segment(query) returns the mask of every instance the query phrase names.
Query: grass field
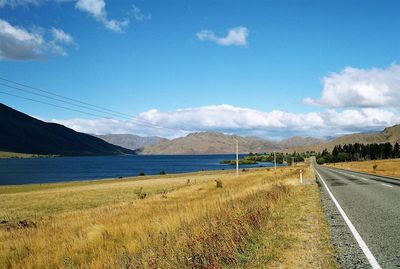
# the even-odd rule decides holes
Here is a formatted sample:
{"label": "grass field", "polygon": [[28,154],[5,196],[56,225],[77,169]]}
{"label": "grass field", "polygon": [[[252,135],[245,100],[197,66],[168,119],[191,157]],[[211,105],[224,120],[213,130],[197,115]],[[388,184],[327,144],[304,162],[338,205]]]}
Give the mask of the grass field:
{"label": "grass field", "polygon": [[380,160],[368,161],[352,162],[340,163],[330,164],[330,166],[338,168],[347,169],[374,174],[396,177],[400,178],[400,159],[389,159],[387,160]]}
{"label": "grass field", "polygon": [[272,169],[250,169],[236,177],[233,171],[202,172],[176,175],[151,176],[114,180],[0,187],[0,268],[335,268],[334,253],[329,243],[327,227],[320,203],[318,186],[314,185],[298,185],[298,169],[305,169],[305,178],[315,178],[310,168],[304,166],[293,168],[289,167],[279,168],[276,172]]}

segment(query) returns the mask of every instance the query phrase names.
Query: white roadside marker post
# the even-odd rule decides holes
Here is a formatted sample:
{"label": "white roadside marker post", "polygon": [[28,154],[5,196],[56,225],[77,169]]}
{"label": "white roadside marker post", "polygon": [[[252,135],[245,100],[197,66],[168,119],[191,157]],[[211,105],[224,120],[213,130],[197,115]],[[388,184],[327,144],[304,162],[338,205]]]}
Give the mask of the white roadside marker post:
{"label": "white roadside marker post", "polygon": [[303,171],[300,169],[299,173],[300,171],[300,184],[303,184],[303,173],[302,175]]}
{"label": "white roadside marker post", "polygon": [[276,171],[276,151],[274,151],[274,168]]}

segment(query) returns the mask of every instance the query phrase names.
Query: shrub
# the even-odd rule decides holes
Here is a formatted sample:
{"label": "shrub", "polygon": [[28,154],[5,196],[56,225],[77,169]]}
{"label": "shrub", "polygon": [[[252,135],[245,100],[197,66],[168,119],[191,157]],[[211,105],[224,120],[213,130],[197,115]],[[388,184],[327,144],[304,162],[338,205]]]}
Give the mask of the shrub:
{"label": "shrub", "polygon": [[220,179],[216,179],[218,180],[215,180],[216,184],[216,188],[223,188],[223,185],[221,180]]}
{"label": "shrub", "polygon": [[186,184],[189,185],[190,185],[191,182],[190,179],[187,179],[187,180]]}
{"label": "shrub", "polygon": [[378,166],[379,165],[375,164],[373,166],[373,171],[375,172],[377,170]]}
{"label": "shrub", "polygon": [[166,175],[166,173],[163,169],[162,172],[161,170],[159,174],[162,175]]}
{"label": "shrub", "polygon": [[135,192],[136,196],[140,199],[145,199],[147,197],[147,193],[143,191],[143,187],[141,187],[135,190]]}
{"label": "shrub", "polygon": [[167,189],[164,189],[160,191],[159,194],[161,194],[162,199],[163,198],[167,198],[167,191],[168,193]]}
{"label": "shrub", "polygon": [[141,172],[140,171],[139,176],[145,176],[145,173],[143,172]]}

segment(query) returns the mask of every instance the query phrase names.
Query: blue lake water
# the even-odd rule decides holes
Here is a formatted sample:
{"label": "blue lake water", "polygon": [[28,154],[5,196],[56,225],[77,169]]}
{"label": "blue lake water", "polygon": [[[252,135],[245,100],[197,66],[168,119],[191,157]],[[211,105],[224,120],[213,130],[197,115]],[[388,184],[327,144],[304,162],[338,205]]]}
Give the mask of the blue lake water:
{"label": "blue lake water", "polygon": [[[159,174],[161,170],[170,173],[180,173],[207,170],[236,169],[233,165],[220,164],[220,160],[230,159],[234,159],[235,155],[140,155],[136,156],[101,156],[79,157],[36,158],[22,159],[0,159],[0,185],[8,185],[34,183],[41,183],[88,180],[132,176],[136,176],[143,171],[146,175]],[[273,163],[262,163],[255,165],[240,165],[241,168],[257,167],[261,166],[268,167],[273,166]]]}

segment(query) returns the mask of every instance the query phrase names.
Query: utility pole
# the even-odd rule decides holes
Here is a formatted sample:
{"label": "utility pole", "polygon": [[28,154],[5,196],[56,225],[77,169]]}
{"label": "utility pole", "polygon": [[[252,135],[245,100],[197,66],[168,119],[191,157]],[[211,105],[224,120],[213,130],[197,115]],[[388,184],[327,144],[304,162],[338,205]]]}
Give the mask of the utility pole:
{"label": "utility pole", "polygon": [[239,153],[238,144],[238,140],[236,140],[236,176],[240,175],[239,174]]}
{"label": "utility pole", "polygon": [[274,168],[276,171],[276,151],[274,151]]}

